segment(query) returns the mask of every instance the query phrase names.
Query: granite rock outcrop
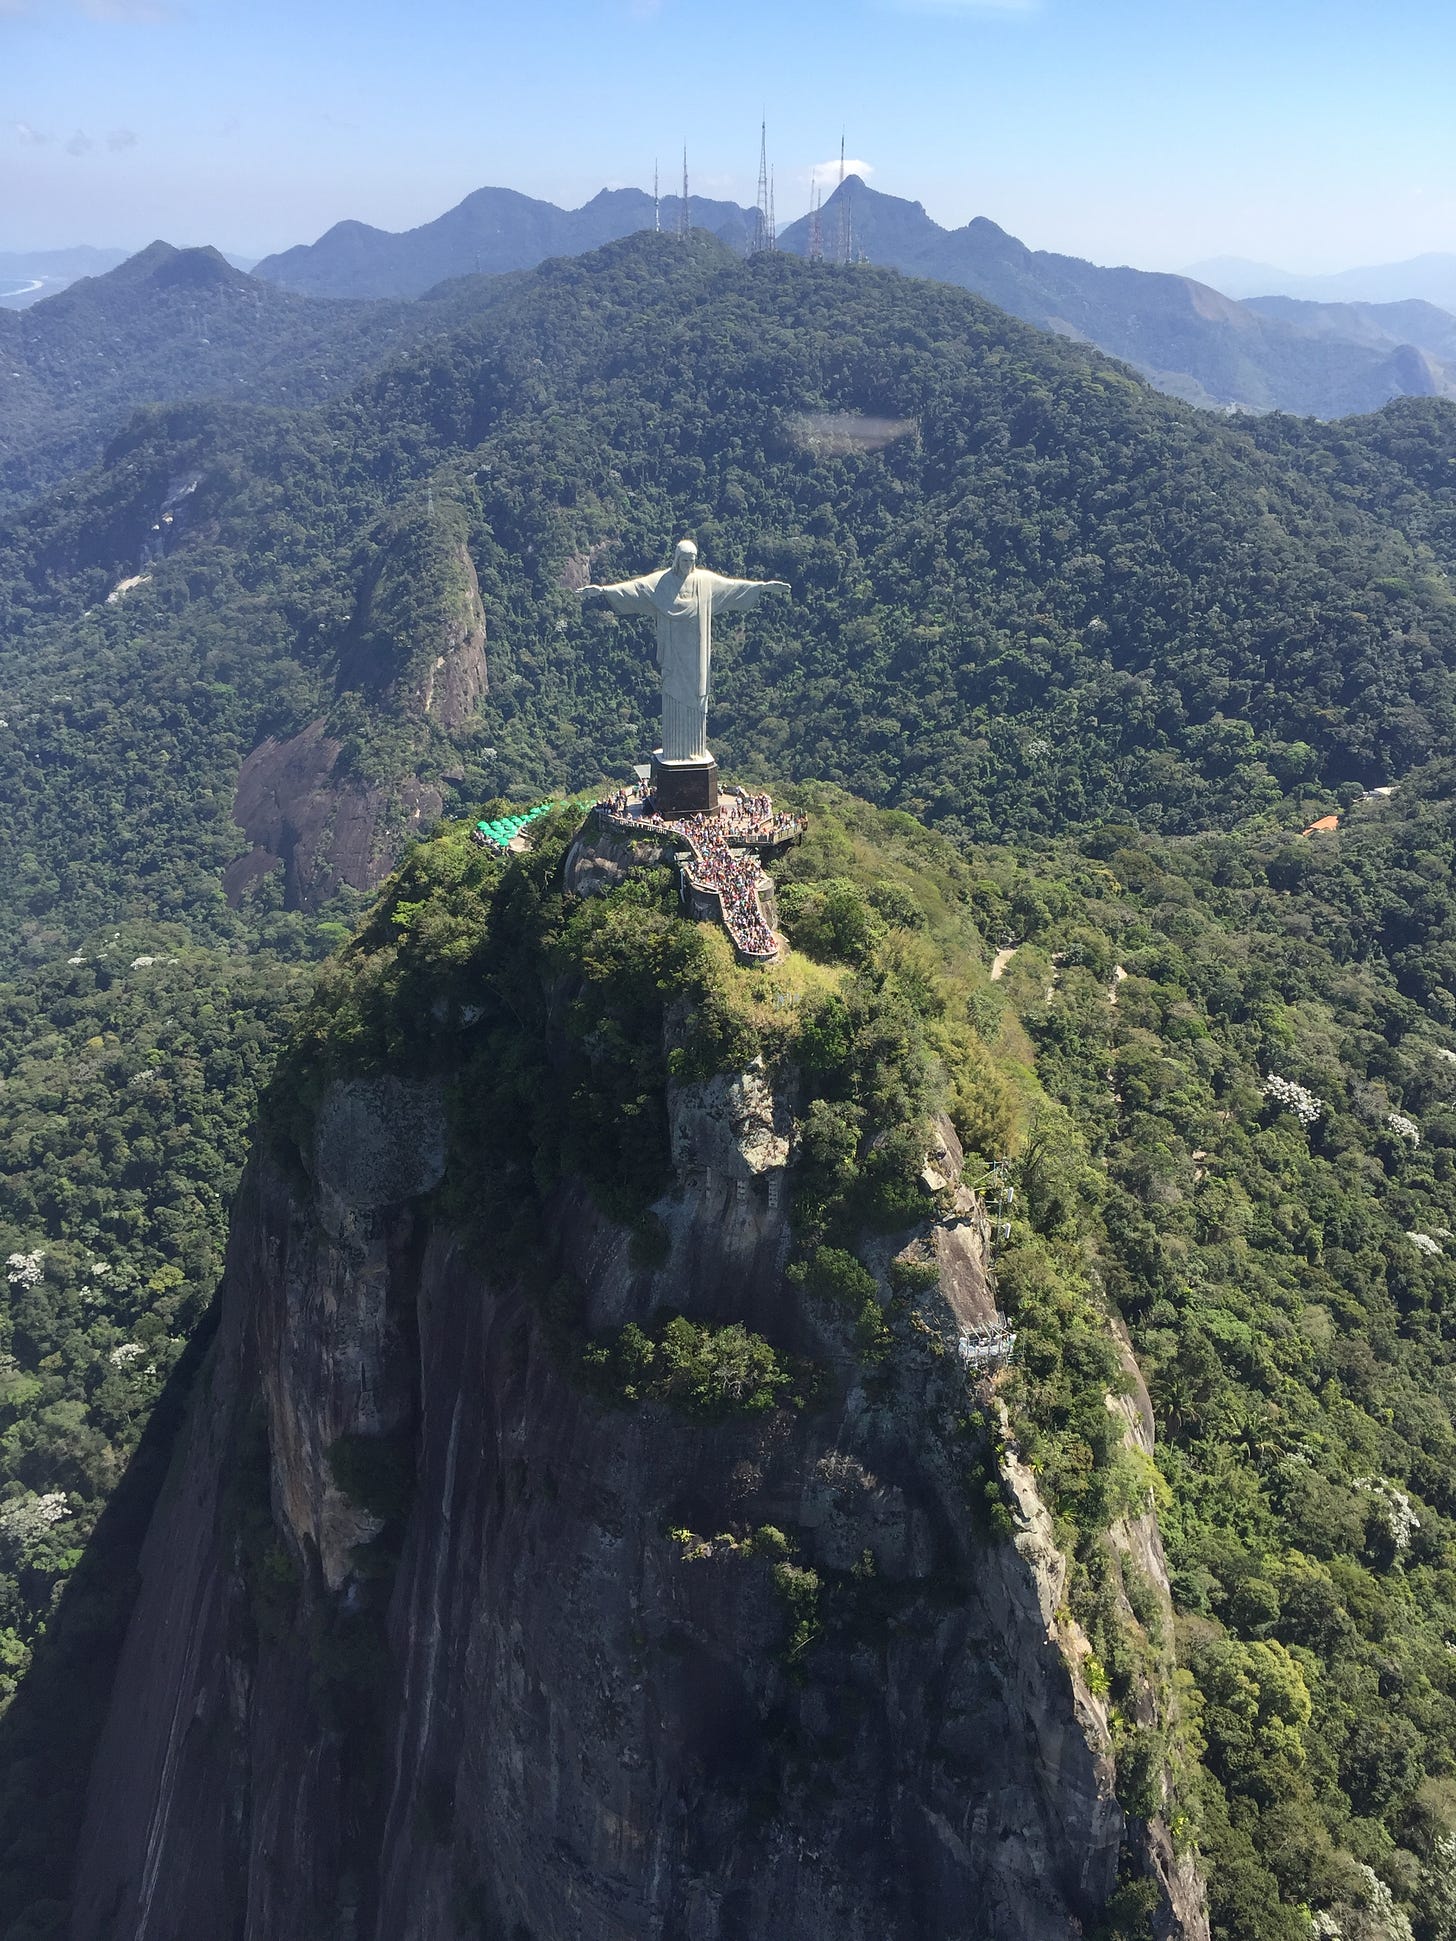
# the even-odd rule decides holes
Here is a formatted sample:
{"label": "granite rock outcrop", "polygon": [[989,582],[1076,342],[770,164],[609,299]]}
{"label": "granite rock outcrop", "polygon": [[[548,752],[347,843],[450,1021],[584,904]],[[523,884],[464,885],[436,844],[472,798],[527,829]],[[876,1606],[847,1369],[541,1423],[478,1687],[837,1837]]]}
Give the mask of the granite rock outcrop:
{"label": "granite rock outcrop", "polygon": [[[964,1187],[931,1192],[914,1246],[943,1263],[942,1283],[915,1292],[914,1344],[866,1370],[845,1322],[784,1278],[795,1129],[789,1094],[754,1067],[670,1093],[673,1184],[654,1210],[666,1242],[652,1266],[571,1180],[555,1189],[549,1264],[598,1332],[672,1308],[702,1322],[742,1321],[821,1371],[803,1406],[698,1422],[658,1404],[615,1405],[576,1376],[540,1298],[432,1204],[448,1138],[439,1092],[400,1080],[335,1083],[320,1101],[308,1150],[258,1151],[236,1206],[218,1339],[146,1548],[140,1594],[93,1779],[71,1931],[78,1941],[180,1941],[202,1936],[440,1941],[495,1934],[551,1941],[720,1941],[772,1934],[786,1941],[1070,1941],[1093,1926],[1132,1850],[1152,1876],[1177,1870],[1162,1830],[1127,1818],[1118,1800],[1107,1719],[1060,1609],[1065,1568],[1031,1471],[1004,1455],[1013,1537],[979,1531],[967,1510],[967,1375],[954,1349],[966,1321],[993,1308],[985,1212]],[[402,1506],[366,1500],[339,1451],[393,1451],[405,1484]],[[786,1601],[796,1588],[834,1607],[807,1650],[793,1648]],[[1192,1878],[1181,1908],[1165,1893],[1160,1932],[1198,1941],[1207,1933]],[[927,1164],[952,1166],[949,1126]]]}

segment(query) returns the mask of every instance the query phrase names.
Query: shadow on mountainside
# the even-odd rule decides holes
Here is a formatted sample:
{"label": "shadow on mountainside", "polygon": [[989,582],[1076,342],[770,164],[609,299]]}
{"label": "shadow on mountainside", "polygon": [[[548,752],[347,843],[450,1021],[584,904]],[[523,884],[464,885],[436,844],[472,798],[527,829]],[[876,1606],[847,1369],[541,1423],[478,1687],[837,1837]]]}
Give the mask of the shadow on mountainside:
{"label": "shadow on mountainside", "polygon": [[81,1558],[68,1579],[46,1633],[0,1724],[0,1941],[50,1941],[66,1932],[73,1860],[83,1818],[88,1777],[138,1586],[139,1556],[190,1394],[216,1329],[215,1302],[169,1376],[123,1476],[108,1501]]}

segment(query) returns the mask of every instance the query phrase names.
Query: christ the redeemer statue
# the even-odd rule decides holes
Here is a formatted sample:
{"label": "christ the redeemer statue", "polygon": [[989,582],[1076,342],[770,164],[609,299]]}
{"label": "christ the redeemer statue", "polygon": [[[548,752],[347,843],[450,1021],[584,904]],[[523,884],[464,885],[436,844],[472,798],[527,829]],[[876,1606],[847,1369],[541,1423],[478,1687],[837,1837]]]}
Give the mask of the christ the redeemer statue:
{"label": "christ the redeemer statue", "polygon": [[717,808],[716,764],[707,747],[707,715],[713,615],[753,608],[766,590],[790,590],[787,582],[735,579],[698,567],[696,543],[686,539],[677,543],[672,566],[623,583],[584,586],[583,594],[602,593],[617,614],[652,614],[656,625],[657,658],[662,678],[662,745],[653,755],[653,774],[661,813],[694,813]]}

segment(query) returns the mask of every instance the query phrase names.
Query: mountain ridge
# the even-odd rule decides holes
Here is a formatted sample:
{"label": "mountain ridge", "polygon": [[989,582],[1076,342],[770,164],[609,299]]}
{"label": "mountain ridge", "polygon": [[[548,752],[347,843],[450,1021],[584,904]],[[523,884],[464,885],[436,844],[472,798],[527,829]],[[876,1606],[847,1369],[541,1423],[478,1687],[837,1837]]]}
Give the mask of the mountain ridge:
{"label": "mountain ridge", "polygon": [[[1351,337],[1331,325],[1307,334],[1290,320],[1248,309],[1214,289],[1171,273],[1099,266],[1025,246],[985,216],[947,231],[917,202],[885,195],[851,175],[826,200],[819,219],[826,255],[834,256],[842,214],[850,219],[857,251],[888,267],[966,287],[1040,327],[1092,341],[1111,355],[1124,357],[1160,388],[1199,405],[1256,410],[1280,409],[1329,417],[1374,409],[1396,395],[1456,395],[1456,368],[1424,343],[1421,357],[1401,357],[1404,341],[1364,321]],[[414,296],[451,277],[481,271],[527,268],[555,254],[572,254],[653,224],[676,228],[677,198],[663,198],[659,210],[641,190],[603,191],[574,212],[503,189],[485,187],[433,221],[397,235],[356,223],[338,224],[316,242],[262,260],[255,274],[319,296]],[[692,197],[692,221],[742,251],[754,236],[754,211]],[[791,253],[808,254],[812,223],[807,215],[783,227],[778,246]]]}
{"label": "mountain ridge", "polygon": [[[1431,756],[1456,720],[1456,634],[1444,590],[1451,561],[1437,500],[1454,414],[1438,403],[1339,436],[1333,455],[1282,419],[1227,423],[1160,397],[1096,351],[1037,331],[964,291],[870,267],[848,275],[783,254],[746,261],[701,232],[686,246],[648,233],[480,287],[492,303],[330,404],[288,414],[214,403],[142,413],[111,443],[104,467],[16,519],[0,545],[0,610],[27,651],[8,660],[7,719],[32,723],[10,751],[9,801],[28,856],[68,844],[64,897],[47,891],[44,867],[11,885],[21,906],[65,923],[99,921],[111,891],[105,855],[206,856],[225,869],[246,847],[228,809],[242,761],[271,738],[301,776],[322,764],[368,804],[408,775],[414,804],[616,777],[642,758],[656,704],[640,641],[573,597],[575,585],[643,570],[672,531],[695,530],[711,561],[796,584],[797,603],[718,649],[714,734],[726,757],[784,775],[811,772],[975,837],[1121,815],[1203,829],[1278,806],[1289,789],[1380,784]],[[204,833],[117,803],[111,827],[82,834],[66,817],[67,775],[122,761],[123,700],[145,668],[150,687],[208,679],[191,760],[211,765]],[[429,663],[479,633],[461,547],[476,578],[487,635],[460,664],[470,719],[452,728],[423,708]],[[389,637],[362,641],[378,572],[397,535],[418,566],[391,580]],[[1373,435],[1407,430],[1423,439],[1427,484],[1376,463]],[[289,828],[324,831],[325,817],[301,802],[296,820],[252,821],[266,888]],[[348,850],[375,860],[344,880],[368,890],[389,853],[369,835]],[[83,662],[91,730],[50,700],[73,691]],[[1346,503],[1339,469],[1359,456],[1366,504]],[[299,856],[289,885],[323,879]]]}
{"label": "mountain ridge", "polygon": [[[604,189],[574,211],[503,188],[483,187],[437,218],[404,232],[386,232],[352,220],[336,224],[315,242],[261,259],[252,272],[261,279],[315,295],[414,297],[453,277],[532,268],[551,255],[576,255],[658,223],[671,233],[676,227],[680,196],[661,196],[659,203],[640,189]],[[692,221],[741,249],[751,237],[754,213],[736,204],[691,196]]]}
{"label": "mountain ridge", "polygon": [[[883,195],[852,176],[825,204],[820,223],[826,237],[835,234],[843,200],[856,243],[870,260],[965,287],[1040,327],[1090,343],[1131,363],[1160,388],[1193,403],[1331,417],[1373,410],[1397,395],[1456,395],[1456,367],[1426,353],[1426,361],[1393,362],[1406,346],[1387,332],[1376,342],[1346,341],[1329,320],[1319,338],[1282,316],[1266,314],[1191,279],[1170,273],[1094,265],[1080,259],[1029,248],[985,216],[949,232],[931,220],[921,204]],[[786,228],[780,246],[802,255],[808,249],[808,218]]]}
{"label": "mountain ridge", "polygon": [[0,346],[7,410],[0,426],[0,510],[22,502],[100,459],[103,448],[139,407],[210,397],[288,406],[321,401],[408,345],[492,301],[479,279],[426,303],[321,299],[303,296],[240,271],[211,246],[179,248],[160,239],[103,274],[82,277],[24,311],[0,310]]}
{"label": "mountain ridge", "polygon": [[1456,253],[1427,252],[1399,262],[1321,274],[1298,274],[1238,257],[1218,257],[1189,266],[1185,274],[1216,282],[1241,298],[1276,295],[1323,302],[1384,303],[1420,298],[1448,310],[1456,310]]}

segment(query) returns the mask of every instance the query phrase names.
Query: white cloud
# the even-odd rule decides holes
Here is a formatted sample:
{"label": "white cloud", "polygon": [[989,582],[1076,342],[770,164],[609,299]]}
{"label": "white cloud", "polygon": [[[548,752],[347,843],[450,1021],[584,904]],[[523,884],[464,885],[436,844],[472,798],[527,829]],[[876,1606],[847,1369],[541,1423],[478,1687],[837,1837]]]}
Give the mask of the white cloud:
{"label": "white cloud", "polygon": [[[836,156],[830,160],[817,163],[811,169],[809,179],[811,188],[816,185],[827,194],[837,187],[840,177],[841,160]],[[874,174],[874,166],[864,159],[845,157],[842,167],[846,176],[855,175],[866,181]]]}

